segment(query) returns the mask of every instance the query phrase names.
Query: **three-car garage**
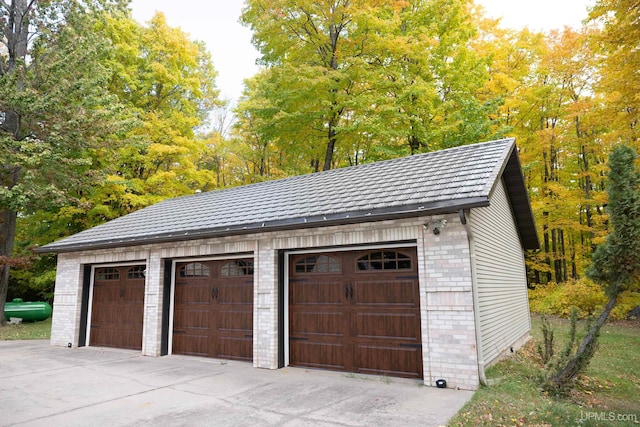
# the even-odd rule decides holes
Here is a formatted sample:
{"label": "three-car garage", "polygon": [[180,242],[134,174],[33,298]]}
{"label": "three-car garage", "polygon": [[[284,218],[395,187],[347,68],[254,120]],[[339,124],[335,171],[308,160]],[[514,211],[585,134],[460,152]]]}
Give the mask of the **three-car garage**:
{"label": "three-car garage", "polygon": [[276,369],[286,366],[423,379],[425,384],[435,386],[440,378],[452,387],[477,388],[486,366],[526,341],[530,329],[523,250],[540,247],[514,140],[504,139],[400,158],[194,194],[168,199],[44,246],[36,251],[58,253],[51,344],[68,347],[101,346],[136,350],[147,356],[181,355],[251,362],[255,368]]}
{"label": "three-car garage", "polygon": [[[293,366],[415,378],[422,378],[422,356],[418,275],[415,247],[290,254],[288,260],[289,269],[286,286],[286,364]],[[245,361],[253,361],[254,263],[251,257],[186,260],[173,262],[170,334],[170,353]],[[94,269],[90,335],[89,345],[140,350],[142,345],[145,274],[145,265],[99,267]]]}

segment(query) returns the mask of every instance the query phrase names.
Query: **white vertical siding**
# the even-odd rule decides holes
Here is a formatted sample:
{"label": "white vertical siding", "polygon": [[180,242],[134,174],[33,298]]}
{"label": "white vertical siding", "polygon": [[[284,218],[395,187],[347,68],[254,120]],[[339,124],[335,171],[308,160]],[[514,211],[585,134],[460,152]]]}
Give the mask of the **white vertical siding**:
{"label": "white vertical siding", "polygon": [[480,344],[485,366],[499,358],[503,351],[507,351],[530,331],[530,321],[523,250],[519,238],[508,198],[502,180],[497,185],[490,199],[490,207],[472,209],[469,220],[472,229],[475,258],[474,266],[477,290],[478,322],[480,329]]}

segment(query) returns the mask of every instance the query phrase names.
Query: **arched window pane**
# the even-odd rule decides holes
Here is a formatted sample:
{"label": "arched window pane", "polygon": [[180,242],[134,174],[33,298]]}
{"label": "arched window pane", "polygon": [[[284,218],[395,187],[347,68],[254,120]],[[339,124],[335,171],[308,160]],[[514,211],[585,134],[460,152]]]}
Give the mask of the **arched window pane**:
{"label": "arched window pane", "polygon": [[220,276],[234,276],[253,275],[254,270],[253,267],[253,261],[237,260],[239,261],[231,261],[224,264],[221,268]]}
{"label": "arched window pane", "polygon": [[209,267],[204,264],[197,262],[193,262],[195,263],[190,263],[185,265],[180,268],[179,273],[179,277],[205,277],[210,275]]}
{"label": "arched window pane", "polygon": [[119,276],[120,274],[118,269],[116,268],[108,267],[106,268],[100,268],[96,270],[96,280],[119,280]]}
{"label": "arched window pane", "polygon": [[312,256],[309,256],[302,258],[295,263],[295,273],[339,273],[341,270],[340,259],[326,255],[316,255]]}
{"label": "arched window pane", "polygon": [[144,266],[134,266],[127,271],[127,278],[130,279],[144,279],[145,277],[146,271],[146,267]]}

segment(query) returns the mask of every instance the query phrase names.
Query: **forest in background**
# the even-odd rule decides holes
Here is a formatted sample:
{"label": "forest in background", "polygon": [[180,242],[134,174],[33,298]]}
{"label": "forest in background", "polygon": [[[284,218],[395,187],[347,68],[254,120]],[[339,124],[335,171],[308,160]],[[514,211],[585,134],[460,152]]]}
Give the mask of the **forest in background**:
{"label": "forest in background", "polygon": [[[599,305],[597,292],[582,278],[595,247],[607,235],[606,162],[613,147],[622,143],[639,150],[638,118],[640,99],[640,5],[634,0],[598,0],[580,29],[565,28],[545,33],[501,28],[470,0],[246,0],[240,20],[253,31],[253,41],[260,53],[261,71],[246,82],[243,94],[236,106],[224,105],[215,86],[215,61],[202,44],[167,24],[162,13],[143,25],[133,20],[126,0],[17,0],[0,2],[0,278],[9,295],[51,299],[55,277],[55,256],[33,254],[34,248],[171,197],[387,159],[505,137],[516,138],[542,249],[527,254],[529,287],[559,292],[554,298],[574,298],[581,292]],[[547,297],[538,309],[549,309]]]}

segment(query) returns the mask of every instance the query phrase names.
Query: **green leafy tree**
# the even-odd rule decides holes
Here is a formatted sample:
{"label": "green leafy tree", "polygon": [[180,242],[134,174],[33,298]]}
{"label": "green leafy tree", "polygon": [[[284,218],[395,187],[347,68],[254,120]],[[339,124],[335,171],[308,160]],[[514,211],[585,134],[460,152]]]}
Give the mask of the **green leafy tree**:
{"label": "green leafy tree", "polygon": [[609,199],[607,207],[611,230],[604,243],[598,246],[593,256],[592,263],[587,272],[588,277],[603,286],[609,299],[603,311],[583,339],[572,357],[567,357],[567,363],[559,366],[547,384],[547,388],[562,391],[571,385],[576,376],[586,368],[597,347],[597,340],[601,327],[605,323],[621,294],[628,290],[637,290],[640,286],[640,171],[635,163],[638,154],[630,147],[625,145],[617,146],[610,156],[607,193]]}
{"label": "green leafy tree", "polygon": [[437,0],[428,2],[412,1],[400,12],[400,22],[390,37],[384,37],[385,43],[379,47],[382,52],[388,52],[384,67],[389,85],[383,90],[391,94],[387,101],[387,108],[398,112],[396,126],[392,126],[395,136],[406,140],[411,153],[436,150],[478,141],[498,133],[491,126],[490,114],[495,112],[498,98],[488,97],[482,99],[480,95],[489,78],[490,55],[483,50],[479,41],[482,16],[479,10],[474,9],[472,2],[461,0],[452,1]]}
{"label": "green leafy tree", "polygon": [[168,197],[174,197],[213,187],[215,180],[213,172],[201,166],[210,149],[205,139],[195,131],[206,123],[209,113],[217,106],[221,105],[215,83],[216,74],[209,54],[202,43],[191,41],[182,30],[168,26],[163,13],[157,13],[146,26],[139,25],[128,14],[112,15],[98,29],[112,41],[114,48],[107,64],[112,73],[108,88],[137,120],[136,124],[120,136],[123,142],[116,147],[96,152],[95,157],[104,169],[105,183],[96,188],[89,201],[92,206],[89,216],[93,218],[94,224],[123,215]]}
{"label": "green leafy tree", "polygon": [[496,107],[475,97],[488,78],[487,60],[475,51],[470,42],[476,34],[476,23],[473,19],[472,3],[466,0],[424,2],[420,1],[381,0],[373,1],[249,0],[240,19],[254,31],[253,42],[262,54],[261,61],[267,68],[252,84],[240,105],[241,134],[255,141],[258,134],[262,146],[274,145],[280,153],[291,154],[294,161],[306,160],[307,171],[327,170],[339,165],[360,163],[472,142],[491,134],[492,128],[488,113]]}
{"label": "green leafy tree", "polygon": [[[103,91],[108,74],[100,61],[108,48],[107,44],[91,30],[93,23],[107,11],[124,8],[127,2],[107,1],[57,1],[15,0],[10,2],[0,1],[0,125],[0,313],[4,310],[10,266],[18,261],[13,258],[17,218],[37,210],[62,204],[87,187],[86,173],[88,168],[87,151],[104,143],[102,136],[111,134],[119,122],[118,104],[116,99]],[[5,323],[5,317],[0,315],[0,325]]]}
{"label": "green leafy tree", "polygon": [[278,123],[279,139],[291,141],[297,140],[306,145],[309,163],[314,170],[327,170],[333,168],[335,151],[340,141],[347,139],[355,133],[354,123],[368,96],[366,82],[372,69],[364,62],[364,58],[371,55],[371,45],[368,39],[376,34],[376,30],[394,17],[395,11],[404,2],[396,1],[321,1],[301,0],[293,2],[286,0],[250,0],[246,4],[241,17],[242,22],[254,31],[253,42],[262,54],[261,62],[271,68],[266,84],[270,88],[266,92],[275,111],[270,120]]}
{"label": "green leafy tree", "polygon": [[17,254],[31,257],[31,266],[14,270],[11,277],[11,294],[28,292],[50,299],[55,276],[55,258],[47,255],[31,256],[30,246],[43,244],[96,225],[166,198],[218,187],[216,172],[211,166],[216,136],[204,137],[196,131],[205,124],[210,110],[220,104],[214,84],[215,74],[210,58],[202,44],[190,41],[183,31],[168,26],[162,14],[156,14],[146,27],[134,21],[127,10],[112,11],[87,25],[89,31],[102,40],[106,47],[98,62],[104,76],[100,82],[93,82],[99,90],[107,94],[126,120],[104,131],[109,144],[93,145],[83,152],[85,177],[90,178],[90,185],[68,191],[74,197],[56,205],[45,206],[18,219]]}
{"label": "green leafy tree", "polygon": [[272,69],[264,69],[245,82],[245,88],[235,111],[236,117],[233,132],[234,141],[233,150],[247,164],[247,175],[246,179],[250,182],[257,182],[265,180],[308,172],[308,157],[306,139],[301,144],[280,134],[281,129],[274,117],[280,114],[271,97],[272,88],[269,83]]}

